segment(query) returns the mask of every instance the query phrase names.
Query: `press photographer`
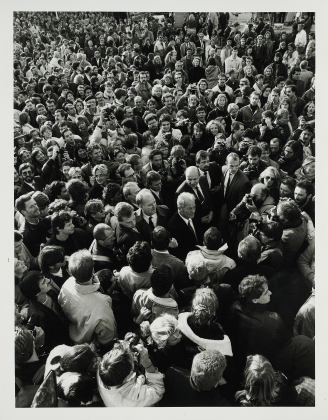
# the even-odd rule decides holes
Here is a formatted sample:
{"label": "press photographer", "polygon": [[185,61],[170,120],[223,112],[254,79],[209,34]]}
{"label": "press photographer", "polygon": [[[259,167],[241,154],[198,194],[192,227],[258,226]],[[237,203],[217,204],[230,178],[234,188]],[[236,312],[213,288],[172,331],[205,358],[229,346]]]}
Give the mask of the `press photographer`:
{"label": "press photographer", "polygon": [[261,159],[262,150],[257,146],[250,146],[247,151],[247,161],[240,164],[240,168],[247,176],[250,181],[257,181],[261,173],[267,168],[268,164]]}

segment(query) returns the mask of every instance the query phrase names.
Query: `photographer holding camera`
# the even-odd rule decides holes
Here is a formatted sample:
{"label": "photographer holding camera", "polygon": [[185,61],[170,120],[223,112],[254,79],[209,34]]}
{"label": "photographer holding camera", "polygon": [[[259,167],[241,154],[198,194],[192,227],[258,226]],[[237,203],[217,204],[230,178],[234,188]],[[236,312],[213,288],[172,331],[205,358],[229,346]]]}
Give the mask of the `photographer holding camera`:
{"label": "photographer holding camera", "polygon": [[267,168],[268,164],[261,159],[262,150],[257,146],[250,146],[247,151],[247,161],[242,163],[239,168],[247,175],[249,181],[257,181],[261,173]]}
{"label": "photographer holding camera", "polygon": [[249,231],[249,223],[253,221],[258,221],[261,217],[265,220],[270,213],[270,211],[275,205],[274,199],[270,195],[268,188],[264,184],[258,183],[252,187],[250,194],[245,194],[242,200],[230,213],[229,220],[233,222],[240,231],[237,236],[238,242],[248,235]]}
{"label": "photographer holding camera", "polygon": [[180,145],[176,145],[171,149],[170,158],[167,160],[170,165],[173,180],[174,179],[180,179],[182,183],[184,179],[184,174],[187,168],[187,166],[186,161],[182,158],[184,158],[185,152],[184,148]]}
{"label": "photographer holding camera", "polygon": [[165,140],[169,145],[169,149],[170,149],[175,145],[179,144],[179,141],[182,136],[182,134],[180,130],[175,128],[172,128],[172,119],[170,115],[168,114],[162,114],[159,118],[160,129],[158,134],[155,138],[156,141],[163,140]]}

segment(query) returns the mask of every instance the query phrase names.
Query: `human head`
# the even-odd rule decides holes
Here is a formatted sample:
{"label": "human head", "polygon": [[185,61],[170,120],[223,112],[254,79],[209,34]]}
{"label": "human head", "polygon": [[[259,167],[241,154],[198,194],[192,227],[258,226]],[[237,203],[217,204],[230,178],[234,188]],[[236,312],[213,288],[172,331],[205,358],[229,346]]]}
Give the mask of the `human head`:
{"label": "human head", "polygon": [[143,273],[147,271],[151,265],[152,257],[150,245],[144,241],[137,241],[129,250],[127,256],[127,260],[132,270],[137,273]]}
{"label": "human head", "polygon": [[135,219],[134,208],[130,204],[123,202],[121,202],[116,205],[114,210],[114,214],[117,218],[119,223],[123,226],[132,229],[135,227],[135,223],[136,223]]}
{"label": "human head", "polygon": [[197,283],[201,283],[208,278],[208,270],[206,264],[204,260],[201,256],[193,254],[194,253],[189,253],[186,258],[185,263],[188,273],[190,279]]}
{"label": "human head", "polygon": [[232,175],[236,174],[239,169],[240,162],[240,158],[239,157],[236,153],[233,152],[229,154],[226,159],[229,173]]}
{"label": "human head", "polygon": [[149,189],[143,189],[137,194],[136,198],[136,202],[139,207],[146,216],[153,216],[156,212],[156,202],[155,198]]}
{"label": "human head", "polygon": [[39,215],[40,219],[44,219],[48,214],[48,207],[50,203],[50,201],[47,195],[44,193],[40,191],[35,191],[32,195],[32,199],[34,199],[39,209],[40,213]]}
{"label": "human head", "polygon": [[279,187],[280,186],[281,178],[280,173],[278,169],[272,166],[268,166],[260,175],[260,180],[267,188],[271,188],[274,185]]}
{"label": "human head", "polygon": [[294,192],[296,185],[296,181],[295,179],[288,176],[286,176],[286,177],[282,179],[280,187],[280,198],[294,198]]}
{"label": "human head", "polygon": [[126,378],[131,372],[134,366],[134,360],[133,355],[128,342],[122,340],[114,344],[112,350],[105,354],[99,364],[99,376],[104,385],[108,387],[117,386],[122,384]]}
{"label": "human head", "polygon": [[311,200],[315,193],[314,185],[309,181],[307,180],[301,180],[296,182],[296,187],[294,191],[294,197],[295,201],[299,206],[303,206],[304,205],[310,200]]}
{"label": "human head", "polygon": [[67,401],[68,407],[80,407],[81,403],[86,404],[92,401],[93,397],[93,381],[90,375],[69,371],[70,372],[65,372],[58,378],[57,383],[58,397],[66,401]]}
{"label": "human head", "polygon": [[295,201],[291,200],[289,201],[280,201],[277,206],[277,217],[278,221],[284,229],[285,228],[286,228],[290,222],[297,223],[301,218],[301,211]]}
{"label": "human head", "polygon": [[274,242],[280,241],[283,233],[283,230],[279,223],[274,221],[266,222],[262,221],[257,224],[257,228],[258,234],[255,236],[258,238],[262,245],[265,245],[269,243]]}
{"label": "human head", "polygon": [[247,357],[246,365],[244,371],[244,385],[247,396],[247,398],[256,403],[257,406],[265,405],[269,406],[277,396],[275,371],[268,359],[261,355],[255,354],[257,355],[251,355]]}
{"label": "human head", "polygon": [[16,199],[15,206],[16,208],[27,220],[34,219],[38,218],[40,214],[40,211],[35,200],[30,196],[33,195],[29,193],[23,195]]}
{"label": "human head", "polygon": [[191,369],[190,375],[193,382],[200,391],[209,391],[216,387],[219,383],[227,364],[225,356],[221,352],[217,350],[206,350],[199,353],[194,357]]}
{"label": "human head", "polygon": [[28,299],[35,301],[39,295],[44,294],[50,290],[50,280],[45,278],[41,272],[32,270],[32,271],[27,272],[21,280],[19,284],[19,288],[23,295]]}
{"label": "human head", "polygon": [[208,250],[217,250],[221,247],[223,242],[221,233],[220,232],[216,227],[210,227],[204,234],[203,240],[204,244]]}
{"label": "human head", "polygon": [[154,249],[160,251],[165,251],[168,249],[171,239],[170,232],[169,234],[168,230],[161,226],[156,226],[152,233],[151,234],[151,243]]}
{"label": "human head", "polygon": [[249,275],[243,279],[239,285],[238,290],[239,292],[239,296],[244,303],[267,304],[270,300],[271,291],[268,288],[268,283],[266,277],[258,275]]}
{"label": "human head", "polygon": [[183,217],[187,219],[193,219],[196,210],[195,197],[193,194],[184,192],[179,195],[177,201],[177,206],[179,214]]}
{"label": "human head", "polygon": [[77,179],[72,179],[67,182],[66,187],[69,194],[72,199],[73,202],[82,202],[87,199],[87,194],[88,189],[85,184],[81,181]]}
{"label": "human head", "polygon": [[215,293],[212,289],[208,288],[201,288],[197,289],[193,297],[191,305],[192,319],[193,324],[199,327],[210,324],[215,317],[219,306],[218,299]]}
{"label": "human head", "polygon": [[186,170],[185,174],[186,178],[186,181],[189,186],[193,188],[197,188],[199,182],[199,178],[200,178],[199,172],[196,166],[189,166]]}
{"label": "human head", "polygon": [[174,282],[174,278],[172,270],[169,264],[162,264],[153,271],[150,278],[150,282],[152,289],[153,294],[158,297],[163,297],[168,294]]}
{"label": "human head", "polygon": [[84,249],[85,250],[80,250],[72,254],[69,259],[68,269],[71,274],[75,279],[78,284],[82,284],[90,281],[93,275],[94,270],[94,266],[93,259],[91,254],[88,250]]}
{"label": "human head", "polygon": [[15,328],[15,367],[18,368],[25,363],[32,357],[34,349],[34,338],[30,331],[26,327],[22,325],[16,325]]}
{"label": "human head", "polygon": [[239,243],[238,248],[238,257],[245,262],[249,263],[256,264],[260,257],[261,253],[261,246],[260,242],[254,237],[252,236],[248,236],[245,238]]}
{"label": "human head", "polygon": [[178,321],[173,315],[166,313],[155,319],[150,326],[151,337],[156,344],[159,349],[163,349],[167,347],[173,346],[177,344],[181,341],[182,336],[178,326]]}

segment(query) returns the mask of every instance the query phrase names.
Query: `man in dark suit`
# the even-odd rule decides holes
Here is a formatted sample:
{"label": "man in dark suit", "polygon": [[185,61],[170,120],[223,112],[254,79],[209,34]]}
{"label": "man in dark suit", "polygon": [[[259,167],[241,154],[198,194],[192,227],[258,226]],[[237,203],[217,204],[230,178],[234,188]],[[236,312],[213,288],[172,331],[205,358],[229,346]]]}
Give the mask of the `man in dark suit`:
{"label": "man in dark suit", "polygon": [[210,162],[209,154],[206,150],[201,150],[197,152],[195,160],[200,176],[205,178],[206,181],[209,188],[212,200],[214,207],[214,211],[219,209],[220,196],[219,192],[221,188],[221,182],[222,170],[220,166],[215,162]]}
{"label": "man in dark suit", "polygon": [[166,228],[170,232],[171,236],[177,240],[178,246],[171,249],[171,254],[184,261],[189,252],[196,249],[196,246],[202,244],[202,232],[201,227],[197,220],[194,218],[196,209],[196,197],[192,194],[187,192],[183,192],[178,196],[177,203],[178,209],[168,223]]}
{"label": "man in dark suit", "polygon": [[23,180],[23,182],[17,193],[17,197],[19,197],[30,192],[35,191],[43,191],[46,185],[42,178],[39,176],[34,176],[34,166],[29,163],[24,163],[20,165],[19,169],[19,173]]}
{"label": "man in dark suit", "polygon": [[114,212],[118,222],[115,227],[115,231],[116,239],[118,246],[123,254],[126,255],[131,247],[138,241],[143,241],[142,237],[136,227],[136,220],[133,207],[129,203],[121,202],[116,205]]}
{"label": "man in dark suit", "polygon": [[94,57],[92,57],[90,63],[92,66],[96,66],[98,69],[99,74],[103,73],[102,72],[102,59],[98,50],[96,50],[94,54]]}
{"label": "man in dark suit", "polygon": [[181,193],[186,192],[190,193],[194,195],[196,199],[196,208],[195,217],[202,225],[204,229],[207,229],[210,225],[213,219],[213,205],[210,193],[210,190],[208,186],[208,182],[205,177],[200,177],[198,170],[198,168],[194,166],[189,166],[185,173],[186,179],[178,188],[176,192],[176,199]]}
{"label": "man in dark suit", "polygon": [[150,190],[146,189],[142,189],[136,196],[136,202],[140,208],[135,212],[136,220],[136,226],[145,241],[151,243],[151,234],[156,226],[161,226],[166,227],[167,224],[170,218],[170,211],[168,207],[163,205],[157,206],[156,201],[153,195]]}
{"label": "man in dark suit", "polygon": [[239,156],[235,153],[230,153],[227,157],[227,165],[222,167],[221,187],[221,198],[222,206],[220,212],[219,229],[224,239],[227,240],[232,229],[231,224],[229,227],[229,217],[230,213],[240,202],[246,193],[250,192],[251,185],[246,174],[239,169],[240,163]]}
{"label": "man in dark suit", "polygon": [[163,197],[161,192],[162,186],[162,181],[161,177],[159,173],[155,171],[149,171],[146,176],[146,188],[148,188],[154,197],[157,205],[162,205],[164,204]]}

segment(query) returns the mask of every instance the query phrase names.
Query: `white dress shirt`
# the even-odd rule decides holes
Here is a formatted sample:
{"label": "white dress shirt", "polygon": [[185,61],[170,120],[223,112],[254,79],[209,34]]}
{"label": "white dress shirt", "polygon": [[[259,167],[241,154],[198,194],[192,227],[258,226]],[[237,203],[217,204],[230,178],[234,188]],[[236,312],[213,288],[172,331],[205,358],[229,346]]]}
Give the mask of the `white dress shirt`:
{"label": "white dress shirt", "polygon": [[[155,212],[156,213],[151,216],[154,227],[158,226],[157,225],[157,213]],[[145,221],[149,224],[149,222],[150,216],[147,216],[143,211],[142,214],[143,212],[143,217]]]}

